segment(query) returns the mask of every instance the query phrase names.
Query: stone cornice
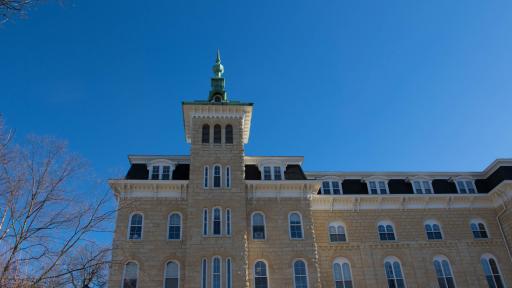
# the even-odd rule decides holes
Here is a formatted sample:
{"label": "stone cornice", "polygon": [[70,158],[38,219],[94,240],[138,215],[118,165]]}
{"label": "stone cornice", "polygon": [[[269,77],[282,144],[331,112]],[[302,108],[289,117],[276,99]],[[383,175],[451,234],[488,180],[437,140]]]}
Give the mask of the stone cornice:
{"label": "stone cornice", "polygon": [[108,182],[117,199],[132,198],[165,198],[182,200],[186,199],[188,187],[188,180],[111,180]]}
{"label": "stone cornice", "polygon": [[250,180],[245,181],[249,198],[292,198],[301,197],[308,198],[317,193],[320,186],[320,182],[312,180],[290,180],[272,181]]}

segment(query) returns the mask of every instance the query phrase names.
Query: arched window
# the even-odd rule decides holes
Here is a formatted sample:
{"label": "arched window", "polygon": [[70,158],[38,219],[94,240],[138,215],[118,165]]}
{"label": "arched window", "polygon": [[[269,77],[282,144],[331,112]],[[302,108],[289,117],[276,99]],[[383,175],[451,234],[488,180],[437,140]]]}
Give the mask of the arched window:
{"label": "arched window", "polygon": [[456,288],[450,264],[447,258],[443,256],[436,256],[433,261],[435,270],[437,277],[438,283],[440,288]]}
{"label": "arched window", "polygon": [[213,234],[214,235],[221,235],[222,217],[220,208],[213,208],[212,215],[212,222],[213,228],[212,226]]}
{"label": "arched window", "polygon": [[395,234],[394,232],[394,228],[392,223],[388,221],[381,221],[380,223],[379,221],[378,227],[379,239],[382,241],[391,241],[396,240]]}
{"label": "arched window", "polygon": [[221,258],[217,256],[215,256],[214,258],[213,256],[212,267],[212,288],[221,288]]}
{"label": "arched window", "polygon": [[169,217],[169,218],[168,239],[173,240],[180,240],[181,238],[181,215],[178,213],[171,213]]}
{"label": "arched window", "polygon": [[343,242],[347,241],[345,226],[343,224],[339,223],[330,223],[329,226],[329,238],[331,242]]}
{"label": "arched window", "polygon": [[138,213],[135,213],[131,215],[130,219],[129,232],[128,239],[131,240],[140,240],[142,239],[143,221],[143,215]]}
{"label": "arched window", "polygon": [[207,288],[208,285],[207,284],[208,267],[207,260],[206,258],[203,258],[201,262],[201,288]]}
{"label": "arched window", "polygon": [[470,225],[472,233],[475,239],[483,239],[488,238],[488,233],[486,227],[486,225],[480,220],[474,220],[472,221],[471,221]]}
{"label": "arched window", "polygon": [[226,288],[232,288],[232,265],[231,258],[227,258],[226,261]]}
{"label": "arched window", "polygon": [[203,211],[203,235],[208,235],[208,209],[204,208]]}
{"label": "arched window", "polygon": [[217,125],[214,125],[214,144],[221,144],[221,126],[219,124],[215,124]]}
{"label": "arched window", "polygon": [[202,127],[202,143],[206,144],[210,142],[210,126],[208,124],[204,124]]}
{"label": "arched window", "polygon": [[232,125],[228,124],[225,129],[225,143],[228,144],[232,144],[233,142],[233,129]]}
{"label": "arched window", "polygon": [[203,184],[204,188],[208,188],[209,182],[209,168],[210,167],[206,166],[204,168],[204,180]]}
{"label": "arched window", "polygon": [[428,240],[442,240],[443,238],[442,231],[441,233],[441,228],[440,224],[436,221],[432,220],[428,220],[430,221],[426,221],[424,225]]}
{"label": "arched window", "polygon": [[489,254],[486,254],[481,257],[481,263],[486,279],[489,288],[505,288],[502,278],[499,267],[495,258],[495,257]]}
{"label": "arched window", "polygon": [[165,268],[165,273],[164,278],[165,276],[164,283],[164,287],[167,288],[178,288],[179,286],[179,265],[177,262],[173,261],[168,261]]}
{"label": "arched window", "polygon": [[263,261],[257,261],[254,266],[254,274],[255,288],[268,288],[268,283],[267,266],[265,262]]}
{"label": "arched window", "polygon": [[347,259],[343,258],[336,258],[333,264],[333,273],[335,285],[336,288],[351,288],[353,287],[351,270],[349,261]]}
{"label": "arched window", "polygon": [[293,262],[294,283],[294,287],[297,288],[307,288],[308,286],[308,280],[307,269],[305,261],[301,260],[297,260]]}
{"label": "arched window", "polygon": [[229,166],[225,167],[225,184],[226,188],[230,188],[231,186],[231,170]]}
{"label": "arched window", "polygon": [[231,235],[231,211],[228,207],[228,209],[226,209],[226,235]]}
{"label": "arched window", "polygon": [[259,212],[255,212],[252,216],[252,236],[254,240],[264,240],[266,236],[265,233],[265,219],[263,213]]}
{"label": "arched window", "polygon": [[297,212],[293,212],[289,214],[289,234],[291,239],[303,239],[303,231],[302,226],[301,215]]}
{"label": "arched window", "polygon": [[138,280],[138,265],[136,262],[130,261],[125,264],[123,275],[123,279],[122,288],[137,288]]}
{"label": "arched window", "polygon": [[406,288],[405,281],[402,271],[401,265],[398,259],[394,257],[387,257],[384,263],[388,286],[390,288]]}
{"label": "arched window", "polygon": [[221,186],[221,166],[219,165],[214,165],[213,168],[213,187],[216,188],[220,188]]}

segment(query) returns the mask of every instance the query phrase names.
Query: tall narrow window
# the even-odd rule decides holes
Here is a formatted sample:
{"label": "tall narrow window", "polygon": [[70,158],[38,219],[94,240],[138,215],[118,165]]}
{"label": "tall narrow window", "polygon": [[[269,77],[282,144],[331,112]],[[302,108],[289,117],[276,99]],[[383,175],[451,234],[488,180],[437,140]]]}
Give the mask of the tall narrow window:
{"label": "tall narrow window", "polygon": [[294,287],[297,288],[307,288],[308,286],[308,278],[306,265],[304,261],[302,260],[297,260],[293,263],[294,281]]}
{"label": "tall narrow window", "polygon": [[450,264],[447,258],[443,256],[436,256],[434,259],[434,266],[437,277],[438,283],[440,288],[454,288],[456,287],[452,273]]}
{"label": "tall narrow window", "polygon": [[221,261],[220,257],[217,256],[213,258],[212,265],[212,288],[221,288]]}
{"label": "tall narrow window", "polygon": [[204,180],[203,185],[204,183],[204,188],[208,188],[209,182],[209,170],[208,166],[205,166],[204,169]]}
{"label": "tall narrow window", "polygon": [[162,166],[162,180],[169,180],[170,178],[170,166],[166,165],[164,166]]}
{"label": "tall narrow window", "polygon": [[206,209],[203,209],[203,235],[208,235],[208,209],[204,208]]}
{"label": "tall narrow window", "polygon": [[179,265],[178,263],[173,261],[169,261],[166,265],[165,272],[165,283],[164,287],[167,288],[179,288]]}
{"label": "tall narrow window", "polygon": [[456,183],[458,191],[461,194],[473,194],[477,192],[475,187],[474,184],[473,180],[457,180]]}
{"label": "tall narrow window", "polygon": [[488,235],[486,227],[484,223],[480,221],[476,220],[474,221],[472,221],[470,225],[472,232],[473,235],[475,239],[484,239],[488,238]]}
{"label": "tall narrow window", "polygon": [[233,144],[233,129],[232,125],[228,124],[225,129],[225,143],[228,144]]}
{"label": "tall narrow window", "polygon": [[413,180],[414,193],[417,194],[432,194],[432,189],[431,182],[426,180],[415,180],[414,182]]}
{"label": "tall narrow window", "polygon": [[173,240],[180,240],[181,238],[181,215],[177,213],[172,213],[169,217],[169,222],[168,239]]}
{"label": "tall narrow window", "polygon": [[226,261],[226,288],[232,288],[232,267],[231,258],[227,258]]}
{"label": "tall narrow window", "polygon": [[262,179],[267,180],[272,180],[271,171],[271,167],[269,166],[264,166],[263,171],[264,169],[264,178]]}
{"label": "tall narrow window", "polygon": [[202,143],[206,144],[210,142],[210,126],[208,124],[204,124],[202,128]]}
{"label": "tall narrow window", "polygon": [[207,259],[203,258],[201,264],[201,288],[206,288],[208,287],[207,282],[208,269],[206,268],[208,267],[207,263]]}
{"label": "tall narrow window", "polygon": [[346,233],[344,225],[343,225],[339,223],[333,223],[329,224],[329,237],[331,242],[343,242],[347,241]]}
{"label": "tall narrow window", "polygon": [[218,188],[221,187],[221,169],[220,165],[215,165],[213,168],[213,186],[214,188]]}
{"label": "tall narrow window", "polygon": [[123,279],[122,288],[137,288],[138,280],[138,264],[130,261],[126,263],[124,268]]}
{"label": "tall narrow window", "polygon": [[385,271],[387,279],[388,287],[389,288],[404,288],[406,287],[405,282],[405,280],[402,273],[402,270],[400,262],[394,257],[388,257],[385,261]]}
{"label": "tall narrow window", "polygon": [[138,213],[136,213],[131,215],[130,219],[130,223],[128,239],[133,240],[138,240],[142,239],[143,220],[143,216]]}
{"label": "tall narrow window", "polygon": [[489,288],[505,288],[502,278],[499,267],[496,260],[493,256],[489,255],[484,255],[481,259],[481,263],[486,279]]}
{"label": "tall narrow window", "polygon": [[437,223],[433,221],[427,221],[425,224],[425,230],[427,235],[427,239],[430,240],[441,240],[444,238],[443,237],[439,223]]}
{"label": "tall narrow window", "polygon": [[220,144],[221,142],[221,126],[217,124],[215,125],[214,126],[214,143],[216,144]]}
{"label": "tall narrow window", "polygon": [[274,166],[274,180],[282,180],[282,174],[281,167],[277,166]]}
{"label": "tall narrow window", "polygon": [[231,211],[228,207],[228,209],[226,209],[226,235],[231,235]]}
{"label": "tall narrow window", "polygon": [[353,287],[351,270],[350,265],[350,264],[347,259],[343,258],[338,258],[334,261],[333,266],[333,271],[335,286],[335,288],[351,288]]}
{"label": "tall narrow window", "polygon": [[290,238],[293,239],[303,239],[303,233],[302,228],[301,217],[299,213],[295,212],[289,214],[289,224]]}
{"label": "tall narrow window", "polygon": [[159,178],[159,168],[161,167],[157,166],[153,166],[152,168],[151,179],[154,180],[158,180]]}
{"label": "tall narrow window", "polygon": [[389,222],[380,222],[378,226],[379,239],[383,241],[391,241],[396,240],[394,229],[393,225]]}
{"label": "tall narrow window", "polygon": [[255,288],[268,288],[268,282],[267,267],[265,262],[261,261],[257,261],[255,264],[254,269],[254,274]]}
{"label": "tall narrow window", "polygon": [[252,235],[254,240],[264,240],[265,238],[265,221],[264,216],[261,212],[257,212],[253,214],[252,219]]}
{"label": "tall narrow window", "polygon": [[225,168],[225,182],[226,188],[230,188],[231,186],[231,170],[229,166]]}
{"label": "tall narrow window", "polygon": [[213,235],[221,235],[221,209],[219,208],[214,208],[213,211],[212,215],[213,219]]}

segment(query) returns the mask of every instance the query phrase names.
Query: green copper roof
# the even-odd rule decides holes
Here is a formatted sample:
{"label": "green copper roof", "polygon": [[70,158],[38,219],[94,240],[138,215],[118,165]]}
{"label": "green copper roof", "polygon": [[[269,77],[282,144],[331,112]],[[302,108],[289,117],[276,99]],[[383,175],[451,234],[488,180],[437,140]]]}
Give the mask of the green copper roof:
{"label": "green copper roof", "polygon": [[221,76],[224,72],[224,68],[221,63],[220,52],[218,49],[215,65],[211,68],[215,76],[211,78],[211,88],[208,99],[209,102],[227,102],[227,93],[225,90],[225,79]]}

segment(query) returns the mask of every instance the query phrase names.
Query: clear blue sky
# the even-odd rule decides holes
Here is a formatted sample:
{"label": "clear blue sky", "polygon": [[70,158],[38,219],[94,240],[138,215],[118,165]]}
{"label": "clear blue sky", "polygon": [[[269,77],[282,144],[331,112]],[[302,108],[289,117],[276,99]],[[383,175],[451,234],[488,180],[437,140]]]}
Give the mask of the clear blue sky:
{"label": "clear blue sky", "polygon": [[251,137],[246,149],[247,155],[304,155],[306,170],[481,170],[496,157],[512,157],[512,1],[189,1],[126,1],[70,0],[60,6],[54,3],[40,5],[25,19],[0,27],[0,109],[8,125],[16,129],[19,136],[29,133],[53,135],[68,140],[72,149],[90,160],[99,177],[106,178],[124,173],[128,167],[127,154],[189,154],[184,135],[180,101],[207,98],[216,48],[221,49],[229,98],[255,103]]}

